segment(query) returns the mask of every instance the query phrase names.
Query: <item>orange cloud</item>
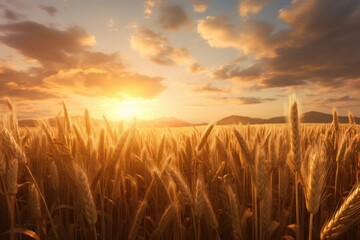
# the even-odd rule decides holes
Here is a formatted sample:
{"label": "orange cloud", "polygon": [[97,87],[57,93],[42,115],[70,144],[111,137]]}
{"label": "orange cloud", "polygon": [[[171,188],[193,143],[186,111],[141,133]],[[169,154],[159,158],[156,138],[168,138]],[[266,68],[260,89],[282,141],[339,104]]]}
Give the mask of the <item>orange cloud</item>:
{"label": "orange cloud", "polygon": [[246,17],[247,16],[250,14],[257,14],[267,5],[274,0],[240,0],[239,3],[239,12],[240,16]]}
{"label": "orange cloud", "polygon": [[156,4],[157,4],[157,0],[144,0],[144,10],[145,18],[150,18],[150,17],[153,13],[153,9]]}
{"label": "orange cloud", "polygon": [[130,40],[131,48],[137,52],[141,55],[147,58],[156,63],[164,65],[188,65],[188,71],[192,73],[198,73],[202,72],[206,69],[195,61],[194,57],[191,57],[187,49],[185,48],[176,47],[171,45],[166,37],[160,33],[154,32],[147,28],[136,26],[132,26],[134,32],[131,36]]}
{"label": "orange cloud", "polygon": [[201,37],[207,41],[210,46],[221,48],[234,48],[239,50],[245,54],[252,54],[258,58],[266,56],[271,58],[274,54],[274,48],[282,43],[278,39],[276,34],[273,34],[274,26],[267,22],[263,21],[251,20],[249,19],[242,22],[241,27],[231,24],[227,18],[223,17],[208,16],[205,19],[198,21],[197,30]]}
{"label": "orange cloud", "polygon": [[66,30],[60,30],[37,23],[33,22],[20,22],[0,25],[0,42],[11,48],[18,50],[23,56],[35,60],[39,63],[39,67],[20,71],[9,68],[3,68],[0,77],[0,94],[23,99],[34,99],[55,98],[60,97],[68,93],[90,96],[116,97],[121,98],[125,96],[129,96],[147,98],[152,98],[164,91],[163,78],[156,76],[147,76],[132,71],[128,69],[120,62],[116,53],[108,54],[101,52],[92,51],[91,48],[95,43],[95,39],[83,29],[75,26]]}
{"label": "orange cloud", "polygon": [[200,13],[204,13],[207,9],[207,1],[203,0],[192,0],[193,8],[194,12]]}
{"label": "orange cloud", "polygon": [[56,74],[47,77],[43,80],[49,87],[66,92],[70,91],[71,92],[86,96],[104,96],[117,98],[121,98],[131,96],[131,97],[152,98],[163,92],[165,88],[162,83],[163,78],[159,77],[151,77],[136,73],[124,71],[122,68],[116,69],[103,66],[104,67],[79,68],[69,69],[60,71]]}
{"label": "orange cloud", "polygon": [[212,93],[210,94],[219,93],[225,93],[229,91],[226,89],[212,86],[212,85],[209,81],[208,83],[202,84],[201,85],[197,84],[192,88],[193,93],[194,92],[203,93]]}

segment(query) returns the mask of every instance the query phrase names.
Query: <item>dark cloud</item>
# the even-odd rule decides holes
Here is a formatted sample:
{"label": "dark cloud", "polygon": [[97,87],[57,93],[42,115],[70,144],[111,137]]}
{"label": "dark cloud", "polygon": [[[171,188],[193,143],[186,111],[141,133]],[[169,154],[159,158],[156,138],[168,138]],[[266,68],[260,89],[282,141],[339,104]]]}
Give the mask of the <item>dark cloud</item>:
{"label": "dark cloud", "polygon": [[13,21],[18,20],[20,19],[22,15],[19,14],[9,9],[4,9],[3,11],[3,15],[2,15],[5,19]]}
{"label": "dark cloud", "polygon": [[47,5],[40,5],[39,8],[45,11],[50,16],[54,16],[58,11],[55,7]]}
{"label": "dark cloud", "polygon": [[310,82],[319,86],[330,87],[335,87],[348,86],[353,82],[358,82],[360,79],[360,45],[358,44],[360,37],[360,20],[359,1],[351,0],[338,1],[334,0],[328,0],[308,1],[299,1],[287,8],[280,11],[280,18],[284,21],[292,26],[291,38],[292,44],[276,49],[276,57],[262,60],[271,74],[263,82],[266,87],[293,85],[302,85]]}
{"label": "dark cloud", "polygon": [[235,64],[227,64],[220,66],[217,70],[211,73],[211,77],[217,79],[231,79],[245,81],[252,81],[257,78],[260,78],[263,72],[262,67],[259,65],[254,65],[250,67],[246,68],[241,68],[239,65]]}
{"label": "dark cloud", "polygon": [[[225,48],[231,47],[239,50],[248,56],[254,56],[253,66],[244,70],[240,63],[221,67],[211,75],[216,78],[259,82],[263,88],[301,86],[306,87],[310,86],[327,89],[341,88],[351,90],[360,89],[360,46],[359,42],[360,36],[360,2],[356,0],[346,0],[342,1],[332,0],[304,0],[302,1],[294,1],[287,7],[279,10],[279,18],[290,27],[281,31],[275,32],[273,27],[262,22],[243,21],[241,26],[232,25],[227,19],[216,17],[208,17],[198,23],[198,31],[205,40],[212,46]],[[247,26],[251,26],[252,32],[246,31]]]}
{"label": "dark cloud", "polygon": [[46,69],[60,68],[80,65],[83,59],[88,59],[80,56],[90,54],[88,51],[89,47],[95,44],[95,38],[87,33],[84,29],[76,26],[68,29],[64,31],[55,29],[35,22],[18,22],[20,23],[6,24],[0,24],[0,42],[19,51],[23,55],[30,58],[38,60]]}
{"label": "dark cloud", "polygon": [[180,6],[176,4],[172,4],[166,3],[168,4],[162,4],[159,8],[159,15],[158,22],[161,27],[167,30],[177,30],[182,27],[189,24],[192,21],[188,18],[187,14],[184,9]]}
{"label": "dark cloud", "polygon": [[336,97],[326,98],[323,100],[326,102],[334,103],[335,102],[358,102],[360,99],[360,98],[356,97],[349,96],[345,95],[345,96]]}
{"label": "dark cloud", "polygon": [[121,98],[125,96],[129,96],[147,98],[152,98],[164,91],[163,78],[143,75],[129,70],[120,62],[116,53],[108,54],[101,52],[92,51],[91,47],[95,44],[95,38],[90,35],[82,28],[75,26],[65,30],[60,30],[37,23],[33,22],[20,22],[18,23],[0,24],[0,42],[11,48],[18,50],[23,56],[37,61],[38,67],[21,71],[8,68],[1,68],[0,81],[0,94],[26,99],[45,99],[53,98],[70,93],[74,93],[86,96],[100,96]]}

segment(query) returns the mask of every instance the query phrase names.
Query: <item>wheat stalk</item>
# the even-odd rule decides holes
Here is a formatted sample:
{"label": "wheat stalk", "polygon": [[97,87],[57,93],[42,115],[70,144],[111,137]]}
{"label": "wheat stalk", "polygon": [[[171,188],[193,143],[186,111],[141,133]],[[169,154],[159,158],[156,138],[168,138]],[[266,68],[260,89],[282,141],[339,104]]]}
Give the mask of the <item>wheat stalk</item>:
{"label": "wheat stalk", "polygon": [[168,168],[168,172],[172,178],[182,194],[184,198],[186,204],[190,205],[191,206],[193,204],[192,195],[190,190],[185,180],[179,171],[174,169],[173,167],[169,166]]}
{"label": "wheat stalk", "polygon": [[209,124],[201,138],[199,143],[197,147],[197,150],[200,151],[204,146],[214,126],[214,123],[210,123],[212,124]]}
{"label": "wheat stalk", "polygon": [[340,131],[339,130],[339,119],[337,111],[334,107],[332,111],[333,115],[333,122],[332,122],[336,132]]}
{"label": "wheat stalk", "polygon": [[354,125],[352,124],[356,124],[355,119],[350,111],[349,113],[348,111],[348,116],[349,124]]}
{"label": "wheat stalk", "polygon": [[1,146],[2,146],[4,152],[8,152],[11,156],[11,157],[16,158],[23,164],[26,164],[27,162],[27,158],[25,154],[19,145],[16,141],[12,134],[11,134],[5,127],[0,135]]}
{"label": "wheat stalk", "polygon": [[92,128],[90,116],[88,109],[85,109],[85,113],[84,116],[85,120],[85,124],[86,128],[87,136],[90,137],[92,133]]}
{"label": "wheat stalk", "polygon": [[323,225],[320,238],[323,240],[337,239],[342,234],[356,224],[358,224],[360,220],[360,184],[357,184],[350,193],[340,207],[327,222]]}
{"label": "wheat stalk", "polygon": [[87,221],[90,226],[94,226],[96,224],[97,220],[97,213],[92,194],[90,188],[88,180],[84,172],[79,165],[75,165],[75,168],[77,180],[78,189],[80,193],[81,199],[81,203],[82,203],[86,218]]}
{"label": "wheat stalk", "polygon": [[239,205],[237,195],[236,195],[230,185],[226,189],[228,200],[229,201],[230,213],[232,225],[233,234],[232,234],[234,239],[241,239],[242,235],[241,234],[242,231],[241,230],[242,225],[241,224],[241,220],[239,210]]}
{"label": "wheat stalk", "polygon": [[249,167],[251,173],[254,173],[255,169],[255,165],[254,161],[253,156],[251,153],[249,148],[248,145],[243,137],[238,130],[234,128],[233,130],[233,134],[234,133],[238,143],[243,151]]}
{"label": "wheat stalk", "polygon": [[133,240],[137,239],[138,234],[138,230],[140,226],[146,210],[147,206],[148,205],[146,200],[143,200],[140,205],[139,205],[132,225],[130,231],[128,238],[128,240]]}
{"label": "wheat stalk", "polygon": [[219,227],[218,219],[217,218],[214,210],[210,200],[207,193],[204,190],[204,194],[205,206],[206,211],[205,213],[208,217],[206,218],[212,227],[213,228],[217,230]]}
{"label": "wheat stalk", "polygon": [[5,157],[0,150],[0,177],[4,176],[6,172],[6,162]]}
{"label": "wheat stalk", "polygon": [[36,220],[40,218],[41,216],[41,204],[39,194],[34,184],[32,182],[29,186],[28,192],[29,200],[29,209],[31,218]]}
{"label": "wheat stalk", "polygon": [[201,178],[199,176],[196,182],[196,187],[195,204],[195,216],[199,219],[201,218],[203,213],[204,213],[205,202],[205,198],[204,191],[205,191],[203,182]]}
{"label": "wheat stalk", "polygon": [[50,183],[54,191],[58,191],[59,187],[59,180],[58,169],[56,164],[55,161],[52,161],[49,166],[50,179]]}
{"label": "wheat stalk", "polygon": [[17,177],[18,179],[18,172],[19,164],[18,166],[19,161],[15,158],[10,158],[8,161],[8,168],[6,174],[6,181],[7,193],[10,195],[16,195],[18,190]]}
{"label": "wheat stalk", "polygon": [[162,238],[161,237],[173,219],[176,215],[176,209],[175,204],[171,203],[167,208],[162,215],[160,219],[157,227],[152,234],[152,237],[156,239]]}

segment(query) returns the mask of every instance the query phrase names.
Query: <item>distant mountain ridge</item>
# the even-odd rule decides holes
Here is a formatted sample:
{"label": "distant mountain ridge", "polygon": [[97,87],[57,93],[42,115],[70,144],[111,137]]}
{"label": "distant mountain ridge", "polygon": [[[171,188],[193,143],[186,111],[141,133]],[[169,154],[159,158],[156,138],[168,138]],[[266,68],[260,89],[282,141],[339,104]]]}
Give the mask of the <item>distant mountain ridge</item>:
{"label": "distant mountain ridge", "polygon": [[[244,116],[232,115],[227,117],[223,118],[218,121],[217,120],[217,125],[223,125],[240,124],[238,123],[245,124],[276,124],[287,123],[286,118],[285,116],[269,118],[270,119],[254,118]],[[333,118],[331,114],[328,114],[314,111],[310,111],[305,113],[301,115],[300,120],[303,123],[331,123]],[[342,123],[348,123],[348,117],[346,116],[339,116],[339,122]],[[360,123],[360,118],[356,117],[354,117],[356,123]]]}
{"label": "distant mountain ridge", "polygon": [[[254,118],[246,116],[232,115],[221,119],[217,121],[217,125],[231,125],[240,123],[245,125],[250,124],[279,124],[287,122],[285,116],[273,117],[268,119],[258,118]],[[185,127],[202,125],[206,125],[207,123],[196,124],[185,121],[180,119],[174,118],[159,118],[152,120],[145,120],[137,119],[136,123],[138,127]],[[319,112],[312,111],[302,114],[300,120],[304,123],[332,123],[332,116],[333,115]],[[41,120],[28,119],[24,120],[19,120],[19,127],[32,127],[37,126],[40,121]],[[339,116],[339,123],[348,123],[348,116]],[[84,118],[80,116],[76,116],[72,117],[72,121],[80,122],[84,121]],[[103,120],[96,119],[92,119],[93,125],[99,125]],[[54,126],[56,125],[56,119],[54,118],[47,119],[51,125]],[[360,123],[360,117],[354,117],[356,123]],[[115,125],[117,122],[112,121]]]}
{"label": "distant mountain ridge", "polygon": [[[146,120],[136,119],[136,125],[139,127],[150,127],[148,128],[155,127],[183,127],[199,125],[187,122],[183,120],[175,118],[167,118],[163,117],[165,118],[161,118],[150,120]],[[19,120],[18,123],[20,127],[34,127],[38,125],[42,120],[29,119],[25,119],[23,120]],[[74,122],[84,122],[84,117],[80,116],[74,116],[70,118]],[[56,126],[56,118],[51,118],[47,119],[44,119],[49,122],[51,126]],[[91,120],[94,125],[95,126],[99,126],[103,120],[97,119],[91,119]],[[108,121],[111,123],[115,125],[120,123],[122,121]],[[206,123],[202,124],[199,124],[202,125],[206,125]],[[132,121],[131,119],[130,122]]]}

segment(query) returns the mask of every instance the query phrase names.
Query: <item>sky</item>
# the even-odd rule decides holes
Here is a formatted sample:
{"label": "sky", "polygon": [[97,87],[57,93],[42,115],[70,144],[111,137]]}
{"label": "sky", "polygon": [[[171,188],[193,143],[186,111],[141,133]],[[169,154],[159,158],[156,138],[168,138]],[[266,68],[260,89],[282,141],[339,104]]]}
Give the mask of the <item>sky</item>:
{"label": "sky", "polygon": [[[360,1],[352,0],[158,0],[0,0],[0,98],[9,97],[16,107],[19,119],[53,117],[60,113],[64,101],[71,115],[81,115],[86,107],[94,118],[100,118],[104,115],[112,120],[134,117],[141,119],[153,119],[163,117],[173,117],[196,123],[215,121],[229,115],[237,115],[266,118],[283,115],[287,108],[289,95],[296,94],[301,104],[302,111],[317,111],[329,113],[334,106],[343,116],[349,111],[360,117]],[[5,105],[0,103],[0,111],[5,111]]]}

